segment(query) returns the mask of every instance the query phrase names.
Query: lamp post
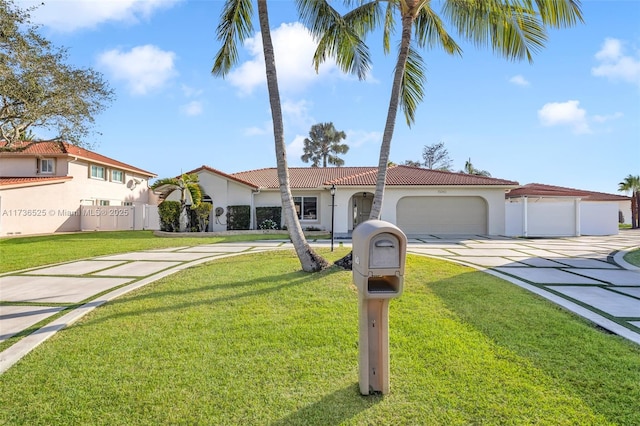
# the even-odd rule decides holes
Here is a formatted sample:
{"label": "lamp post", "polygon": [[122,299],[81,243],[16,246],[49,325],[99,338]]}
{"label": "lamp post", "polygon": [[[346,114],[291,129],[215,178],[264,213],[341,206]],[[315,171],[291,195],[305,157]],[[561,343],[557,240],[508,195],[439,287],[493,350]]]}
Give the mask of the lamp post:
{"label": "lamp post", "polygon": [[334,223],[335,201],[335,196],[336,188],[334,184],[332,184],[330,188],[330,193],[332,198],[332,202],[331,207],[332,207],[331,218],[331,252],[333,252],[334,248]]}

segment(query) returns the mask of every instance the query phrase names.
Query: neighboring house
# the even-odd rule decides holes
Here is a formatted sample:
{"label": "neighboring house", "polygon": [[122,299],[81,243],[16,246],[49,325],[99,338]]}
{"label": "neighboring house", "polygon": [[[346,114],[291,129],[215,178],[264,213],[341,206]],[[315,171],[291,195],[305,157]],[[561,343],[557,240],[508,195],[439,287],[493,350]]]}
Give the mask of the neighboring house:
{"label": "neighboring house", "polygon": [[533,183],[510,191],[506,196],[506,235],[511,236],[538,237],[575,236],[586,235],[612,235],[618,233],[619,217],[623,217],[625,223],[630,223],[631,208],[630,197]]}
{"label": "neighboring house", "polygon": [[13,150],[6,150],[4,141],[0,141],[0,236],[75,231],[91,229],[157,229],[157,213],[147,214],[146,204],[156,204],[147,183],[155,174],[64,142],[25,142],[14,145]]}
{"label": "neighboring house", "polygon": [[[501,179],[403,166],[391,166],[388,171],[381,219],[394,223],[409,235],[503,235],[505,231],[505,193],[519,186],[517,182]],[[368,219],[375,190],[377,167],[339,167],[317,168],[289,168],[291,191],[303,229],[331,230],[332,210],[334,215],[334,232],[336,236],[346,236],[360,223]],[[271,168],[228,174],[207,166],[187,172],[197,174],[206,199],[212,201],[214,209],[221,207],[224,211],[218,210],[219,215],[212,213],[209,231],[226,231],[226,212],[228,206],[243,205],[251,206],[251,229],[258,229],[255,217],[257,207],[276,207],[281,205],[277,169]],[[330,192],[332,185],[336,187],[334,209]]]}

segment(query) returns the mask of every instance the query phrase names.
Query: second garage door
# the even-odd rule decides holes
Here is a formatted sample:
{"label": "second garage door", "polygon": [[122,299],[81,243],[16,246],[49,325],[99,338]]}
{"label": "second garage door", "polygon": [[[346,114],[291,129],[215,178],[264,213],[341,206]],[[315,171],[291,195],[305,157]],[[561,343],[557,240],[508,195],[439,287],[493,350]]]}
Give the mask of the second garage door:
{"label": "second garage door", "polygon": [[476,197],[436,196],[432,197],[404,197],[398,202],[396,214],[398,226],[407,234],[487,234],[487,203],[482,197]]}

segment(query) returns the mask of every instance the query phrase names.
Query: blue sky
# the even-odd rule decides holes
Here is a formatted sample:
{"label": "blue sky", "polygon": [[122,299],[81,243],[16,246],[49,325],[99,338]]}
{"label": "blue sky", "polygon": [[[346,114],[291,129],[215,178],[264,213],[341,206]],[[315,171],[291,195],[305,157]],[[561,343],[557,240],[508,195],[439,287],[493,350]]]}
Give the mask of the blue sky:
{"label": "blue sky", "polygon": [[[416,122],[410,129],[399,114],[390,157],[395,163],[420,159],[423,146],[444,142],[456,170],[463,169],[466,159],[496,177],[526,183],[537,182],[616,194],[619,182],[627,175],[640,173],[640,0],[582,0],[585,23],[570,29],[550,31],[546,48],[537,54],[533,63],[508,61],[490,52],[459,41],[464,50],[463,57],[451,57],[438,50],[422,52],[427,66],[426,97],[417,110]],[[222,1],[162,0],[47,0],[32,16],[41,25],[43,34],[57,45],[67,47],[71,64],[100,71],[118,96],[105,112],[96,117],[96,130],[102,133],[90,141],[97,152],[167,177],[205,165],[230,173],[276,165],[259,35],[253,38],[241,49],[239,65],[224,79],[213,77],[210,72],[219,44],[215,37]],[[376,166],[387,108],[395,56],[383,56],[379,37],[368,40],[373,53],[373,69],[365,82],[343,74],[331,63],[325,64],[316,75],[310,63],[315,44],[297,20],[293,2],[282,0],[269,3],[284,115],[289,166],[301,166],[302,142],[313,124],[332,121],[337,129],[345,131],[350,151],[344,157],[346,166]],[[20,6],[34,3],[29,0],[20,0]]]}

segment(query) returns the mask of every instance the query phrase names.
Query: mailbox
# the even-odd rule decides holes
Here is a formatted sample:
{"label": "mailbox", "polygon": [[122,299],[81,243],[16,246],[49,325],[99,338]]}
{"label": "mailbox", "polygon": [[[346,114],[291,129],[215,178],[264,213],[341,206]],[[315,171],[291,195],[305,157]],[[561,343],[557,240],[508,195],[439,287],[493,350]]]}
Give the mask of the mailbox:
{"label": "mailbox", "polygon": [[393,224],[379,220],[370,220],[360,224],[352,233],[353,258],[352,267],[354,281],[362,297],[366,299],[386,299],[399,296],[402,292],[407,240],[405,234]]}
{"label": "mailbox", "polygon": [[390,387],[389,377],[388,308],[390,299],[400,296],[403,286],[407,240],[405,234],[393,224],[378,220],[370,220],[359,225],[352,233],[352,266],[353,280],[358,290],[359,334],[359,382],[361,394],[366,395],[379,393],[388,394]]}

